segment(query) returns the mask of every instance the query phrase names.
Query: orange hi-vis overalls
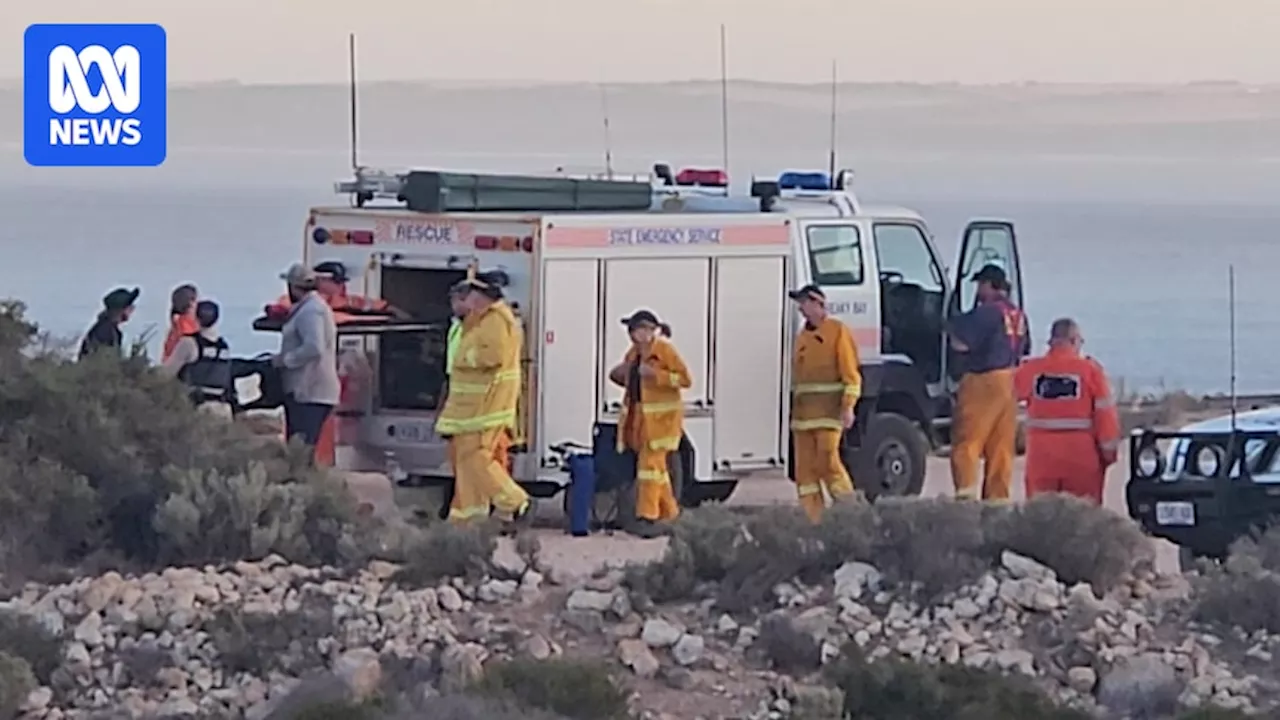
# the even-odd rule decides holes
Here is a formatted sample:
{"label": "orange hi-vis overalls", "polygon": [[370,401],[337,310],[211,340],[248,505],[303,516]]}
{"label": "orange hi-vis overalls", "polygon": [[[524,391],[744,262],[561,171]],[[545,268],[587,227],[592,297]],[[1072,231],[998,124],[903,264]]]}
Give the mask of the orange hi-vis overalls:
{"label": "orange hi-vis overalls", "polygon": [[620,415],[617,448],[619,452],[629,449],[637,453],[637,497],[636,514],[639,519],[654,521],[675,519],[679,514],[679,503],[674,494],[668,468],[668,454],[678,450],[683,436],[683,401],[680,392],[693,384],[690,372],[671,341],[657,336],[648,347],[645,357],[640,358],[640,349],[633,344],[622,361],[633,373],[638,362],[654,371],[651,377],[639,376],[638,393],[634,392],[634,378],[629,377]]}
{"label": "orange hi-vis overalls", "polygon": [[1116,461],[1121,432],[1118,415],[1105,373],[1098,363],[1070,348],[1051,348],[1047,354],[1027,361],[1016,370],[1015,385],[1018,398],[1027,403],[1027,439],[1026,488],[1028,497],[1050,492],[1065,492],[1102,504],[1106,468]]}
{"label": "orange hi-vis overalls", "polygon": [[[969,314],[998,312],[997,325],[992,334],[977,339],[968,352],[972,371],[963,374],[959,384],[953,416],[951,466],[956,499],[1007,502],[1011,500],[1017,432],[1017,405],[1013,376],[1025,343],[1026,321],[1023,312],[1004,299],[990,302]],[[982,466],[982,483],[978,484],[978,470],[980,461]]]}
{"label": "orange hi-vis overalls", "polygon": [[816,523],[821,519],[826,503],[823,490],[834,500],[853,495],[853,482],[842,461],[840,452],[844,413],[854,408],[861,394],[860,362],[856,345],[848,328],[836,318],[828,317],[816,327],[806,326],[797,337],[792,374],[791,428],[793,435],[793,466],[799,502],[811,521]]}
{"label": "orange hi-vis overalls", "polygon": [[489,516],[491,505],[503,516],[513,517],[526,509],[529,502],[528,494],[514,481],[499,454],[506,435],[514,429],[517,422],[517,406],[521,388],[521,357],[523,334],[519,323],[505,302],[497,301],[481,313],[471,315],[466,319],[451,374],[448,395],[436,425],[436,434],[450,438],[451,454],[455,461],[455,500],[448,515],[451,522],[462,523]]}

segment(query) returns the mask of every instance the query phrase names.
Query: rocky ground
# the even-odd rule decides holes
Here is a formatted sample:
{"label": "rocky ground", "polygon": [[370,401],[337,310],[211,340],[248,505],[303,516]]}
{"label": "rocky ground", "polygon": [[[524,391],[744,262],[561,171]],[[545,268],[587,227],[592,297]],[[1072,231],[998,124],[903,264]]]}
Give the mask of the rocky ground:
{"label": "rocky ground", "polygon": [[1280,697],[1280,673],[1273,658],[1280,636],[1218,635],[1187,621],[1188,578],[1140,572],[1103,598],[1085,583],[1067,587],[1044,565],[1007,551],[996,571],[927,609],[884,586],[875,566],[848,562],[825,582],[811,587],[786,582],[772,589],[777,608],[737,617],[717,611],[712,600],[657,606],[627,588],[620,568],[564,580],[503,544],[488,577],[414,589],[397,580],[397,566],[379,561],[346,578],[333,569],[295,566],[276,556],[226,567],[175,568],[134,578],[112,573],[54,586],[29,585],[0,608],[29,616],[64,641],[48,682],[29,694],[20,717],[45,720],[68,718],[236,716],[263,719],[300,683],[317,671],[331,671],[357,694],[372,693],[394,674],[421,694],[464,688],[494,657],[593,657],[620,669],[646,718],[835,718],[839,702],[812,675],[851,641],[875,657],[897,654],[928,663],[956,663],[1031,676],[1060,699],[1082,708],[1124,710],[1159,702],[1247,709],[1272,707]]}

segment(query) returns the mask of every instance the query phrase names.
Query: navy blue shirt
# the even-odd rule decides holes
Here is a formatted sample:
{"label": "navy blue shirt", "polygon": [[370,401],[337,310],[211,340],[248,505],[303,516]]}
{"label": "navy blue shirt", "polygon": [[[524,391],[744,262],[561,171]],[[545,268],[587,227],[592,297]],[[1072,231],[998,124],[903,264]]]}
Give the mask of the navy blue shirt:
{"label": "navy blue shirt", "polygon": [[[1024,343],[1025,324],[1019,311],[1009,303],[982,303],[972,310],[952,319],[950,329],[951,335],[970,349],[962,354],[962,370],[967,373],[980,373],[1016,367],[1020,360]],[[1006,312],[1017,315],[1013,317],[1007,316]]]}

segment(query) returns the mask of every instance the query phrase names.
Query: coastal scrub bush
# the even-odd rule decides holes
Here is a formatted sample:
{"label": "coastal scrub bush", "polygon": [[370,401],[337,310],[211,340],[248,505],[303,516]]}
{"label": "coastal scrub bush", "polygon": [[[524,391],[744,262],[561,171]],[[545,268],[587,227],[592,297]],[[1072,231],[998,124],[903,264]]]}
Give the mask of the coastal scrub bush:
{"label": "coastal scrub bush", "polygon": [[1196,578],[1195,615],[1199,620],[1227,627],[1238,627],[1248,632],[1263,630],[1274,633],[1280,632],[1280,555],[1280,527],[1274,527],[1258,536],[1241,539],[1232,546],[1225,561],[1219,564],[1207,564],[1200,577]]}
{"label": "coastal scrub bush", "polygon": [[1028,679],[985,670],[945,664],[934,666],[896,658],[869,660],[857,647],[851,646],[827,671],[828,679],[843,691],[845,716],[865,720],[1050,720],[1087,720],[1093,716],[1085,712],[1057,705],[1048,695],[1034,686]]}
{"label": "coastal scrub bush", "polygon": [[223,421],[195,410],[180,385],[154,371],[144,357],[119,358],[103,353],[78,361],[38,346],[39,332],[18,302],[0,303],[0,548],[7,550],[0,565],[10,577],[44,566],[72,566],[103,555],[138,567],[255,558],[274,551],[298,562],[335,564],[362,554],[354,548],[355,507],[330,474],[301,462],[302,454],[239,423]]}
{"label": "coastal scrub bush", "polygon": [[61,665],[63,648],[62,643],[57,637],[32,617],[15,611],[0,610],[0,651],[24,660],[34,673],[37,680],[44,684],[49,684],[54,671]]}
{"label": "coastal scrub bush", "polygon": [[667,553],[658,563],[630,569],[627,584],[660,602],[689,597],[708,583],[716,584],[718,607],[734,613],[771,605],[775,586],[788,581],[820,583],[845,562],[856,561],[875,565],[889,583],[917,593],[924,601],[941,597],[979,579],[997,565],[1005,549],[1029,556],[1054,569],[1065,582],[1087,581],[1103,593],[1152,557],[1148,541],[1132,522],[1110,511],[1068,496],[1043,496],[1021,505],[997,506],[944,499],[885,499],[872,504],[851,501],[830,508],[819,525],[810,524],[794,505],[732,511],[721,508],[695,509],[682,514],[674,525]]}
{"label": "coastal scrub bush", "polygon": [[31,691],[38,686],[30,666],[23,660],[0,650],[0,718],[8,718],[17,717],[19,709],[25,701]]}
{"label": "coastal scrub bush", "polygon": [[486,667],[485,672],[473,689],[483,695],[508,700],[521,706],[555,713],[574,720],[621,720],[629,715],[627,692],[618,685],[609,671],[600,662],[561,658],[538,660],[522,658],[497,662]]}
{"label": "coastal scrub bush", "polygon": [[489,571],[497,544],[498,528],[488,523],[460,526],[441,522],[432,524],[415,537],[404,541],[402,556],[392,558],[404,563],[394,579],[407,587],[431,587],[448,577],[479,577]]}

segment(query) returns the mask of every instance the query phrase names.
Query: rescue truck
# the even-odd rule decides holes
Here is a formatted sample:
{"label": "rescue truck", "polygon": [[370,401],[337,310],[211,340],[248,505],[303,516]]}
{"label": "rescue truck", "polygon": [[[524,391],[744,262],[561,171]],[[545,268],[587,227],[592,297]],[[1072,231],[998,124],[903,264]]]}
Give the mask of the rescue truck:
{"label": "rescue truck", "polygon": [[342,261],[350,270],[349,292],[382,299],[410,314],[415,320],[344,324],[340,329],[345,394],[337,413],[337,462],[348,469],[386,471],[400,479],[447,484],[452,476],[445,443],[432,431],[445,387],[445,339],[450,316],[448,289],[471,269],[501,273],[505,295],[525,324],[525,383],[513,474],[535,497],[550,497],[567,485],[563,442],[595,447],[597,461],[611,451],[622,396],[605,377],[630,344],[620,318],[646,307],[666,322],[695,379],[684,395],[686,438],[672,466],[677,495],[686,506],[727,499],[740,481],[788,470],[790,354],[799,323],[786,291],[812,282],[824,288],[831,312],[852,329],[862,359],[863,393],[843,453],[858,487],[870,496],[920,494],[930,446],[946,442],[956,380],[944,330],[948,317],[974,304],[975,287],[967,279],[984,264],[1003,265],[1013,286],[1013,301],[1024,306],[1015,227],[1005,220],[977,220],[965,227],[953,276],[948,273],[924,218],[908,209],[862,205],[852,187],[852,173],[784,173],[775,179],[752,181],[750,194],[732,194],[724,171],[656,167],[650,176],[625,180],[464,174],[425,170],[396,173],[364,169],[335,189],[351,199],[349,206],[312,208],[305,222],[303,262]]}

